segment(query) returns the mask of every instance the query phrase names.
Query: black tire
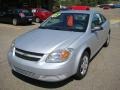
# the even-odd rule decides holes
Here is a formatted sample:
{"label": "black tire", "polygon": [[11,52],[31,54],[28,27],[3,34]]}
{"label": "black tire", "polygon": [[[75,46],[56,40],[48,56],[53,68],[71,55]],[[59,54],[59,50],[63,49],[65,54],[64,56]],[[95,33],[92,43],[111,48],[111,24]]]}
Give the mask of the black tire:
{"label": "black tire", "polygon": [[14,19],[13,17],[12,24],[16,26],[17,24],[18,26],[18,21],[15,17]]}
{"label": "black tire", "polygon": [[108,47],[110,42],[110,32],[107,37],[107,39],[105,43],[104,42],[104,47]]}
{"label": "black tire", "polygon": [[[78,65],[77,73],[75,75],[75,79],[79,80],[85,77],[87,73],[89,65],[89,58],[90,56],[88,52],[86,51],[85,51],[82,56],[80,60],[79,67]],[[83,67],[81,66],[86,64],[83,63],[86,63],[87,64],[86,69],[84,72],[83,70],[84,65]],[[88,61],[85,61],[84,59],[87,58],[86,60]]]}

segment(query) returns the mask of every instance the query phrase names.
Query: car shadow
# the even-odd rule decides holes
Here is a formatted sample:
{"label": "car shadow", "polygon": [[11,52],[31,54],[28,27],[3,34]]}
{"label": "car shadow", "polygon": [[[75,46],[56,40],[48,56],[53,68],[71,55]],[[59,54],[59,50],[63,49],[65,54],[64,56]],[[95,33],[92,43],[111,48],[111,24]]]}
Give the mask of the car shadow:
{"label": "car shadow", "polygon": [[20,24],[16,26],[31,26],[36,24],[34,23],[29,23],[31,24],[27,23],[22,23],[24,24]]}
{"label": "car shadow", "polygon": [[37,86],[37,87],[50,88],[52,89],[53,87],[53,89],[61,87],[66,85],[72,81],[74,80],[73,76],[65,80],[57,82],[47,82],[41,81],[27,77],[16,72],[12,70],[13,75],[21,80],[23,80],[25,82],[29,83],[29,84]]}

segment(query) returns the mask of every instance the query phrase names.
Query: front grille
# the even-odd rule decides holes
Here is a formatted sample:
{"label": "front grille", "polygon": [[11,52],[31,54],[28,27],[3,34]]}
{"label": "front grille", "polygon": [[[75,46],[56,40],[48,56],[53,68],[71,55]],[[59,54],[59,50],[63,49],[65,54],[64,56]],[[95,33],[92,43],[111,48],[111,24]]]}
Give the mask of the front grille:
{"label": "front grille", "polygon": [[25,60],[34,61],[39,61],[42,57],[44,54],[32,52],[27,51],[16,48],[15,50],[15,54],[16,56]]}

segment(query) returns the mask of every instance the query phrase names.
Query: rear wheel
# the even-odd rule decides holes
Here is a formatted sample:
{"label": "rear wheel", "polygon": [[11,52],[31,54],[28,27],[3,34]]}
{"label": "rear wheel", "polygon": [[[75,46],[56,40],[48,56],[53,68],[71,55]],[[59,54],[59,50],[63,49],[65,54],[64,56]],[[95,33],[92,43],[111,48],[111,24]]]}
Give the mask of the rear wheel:
{"label": "rear wheel", "polygon": [[110,42],[110,32],[107,37],[107,39],[104,45],[104,47],[108,47]]}
{"label": "rear wheel", "polygon": [[85,78],[85,76],[87,73],[89,65],[89,53],[86,51],[85,51],[82,56],[80,60],[80,61],[77,72],[75,75],[75,79],[82,79],[84,76]]}
{"label": "rear wheel", "polygon": [[12,24],[16,26],[18,24],[18,20],[15,18],[13,18]]}
{"label": "rear wheel", "polygon": [[40,20],[37,16],[35,20],[38,24],[40,21]]}

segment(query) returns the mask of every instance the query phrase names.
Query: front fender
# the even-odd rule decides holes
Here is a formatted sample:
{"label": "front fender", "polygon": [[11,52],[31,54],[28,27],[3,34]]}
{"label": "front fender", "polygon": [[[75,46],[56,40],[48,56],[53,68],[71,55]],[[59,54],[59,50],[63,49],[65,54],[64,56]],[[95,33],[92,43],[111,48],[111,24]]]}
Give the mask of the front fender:
{"label": "front fender", "polygon": [[81,57],[82,57],[82,55],[87,48],[89,48],[89,46],[85,45],[80,46],[78,49],[77,47],[77,52],[74,54],[76,55],[75,58],[74,68],[73,73],[75,74],[77,71]]}

